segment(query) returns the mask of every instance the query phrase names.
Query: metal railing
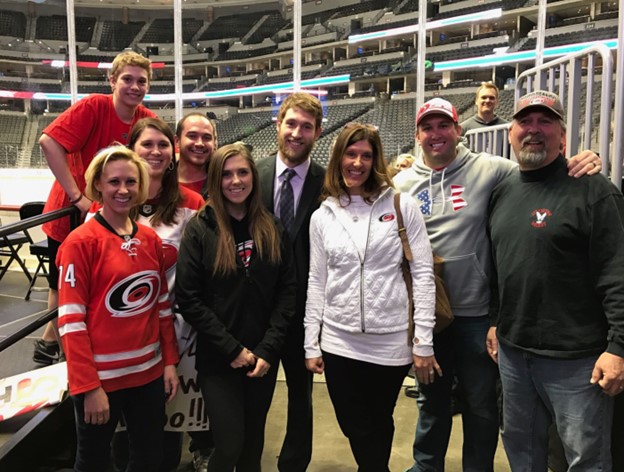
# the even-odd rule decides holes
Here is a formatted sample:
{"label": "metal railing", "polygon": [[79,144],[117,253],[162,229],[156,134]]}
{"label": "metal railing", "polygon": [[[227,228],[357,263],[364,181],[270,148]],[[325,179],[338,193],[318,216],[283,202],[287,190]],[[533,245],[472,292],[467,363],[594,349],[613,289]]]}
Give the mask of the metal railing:
{"label": "metal railing", "polygon": [[475,129],[466,132],[465,137],[467,141],[467,147],[476,152],[486,152],[495,155],[501,156],[509,159],[516,160],[512,150],[509,144],[508,133],[510,123],[505,124]]}
{"label": "metal railing", "polygon": [[[68,216],[70,217],[71,227],[74,228],[79,225],[80,211],[74,206],[39,215],[29,218],[4,226],[0,226],[0,239],[12,234],[27,230],[53,220]],[[0,341],[0,353],[6,349],[30,334],[53,319],[57,316],[57,308],[54,308],[29,323]]]}
{"label": "metal railing", "polygon": [[[540,89],[546,90],[558,94],[565,108],[566,136],[566,158],[576,154],[581,149],[590,149],[592,132],[597,128],[598,142],[598,149],[602,162],[602,174],[609,175],[613,76],[613,59],[611,51],[604,45],[596,44],[526,71],[518,76],[515,89],[515,98],[516,102],[524,94]],[[622,156],[614,156],[613,169],[611,180],[619,189],[621,186],[621,178]],[[594,113],[593,106],[598,100],[600,104],[599,119],[596,123],[592,118]],[[599,58],[601,62],[601,76],[598,81],[598,62]],[[586,86],[584,96],[582,92],[583,82]],[[584,71],[587,78],[583,81]],[[584,113],[581,117],[581,111],[584,107]],[[581,133],[584,137],[581,143]]]}
{"label": "metal railing", "polygon": [[[566,137],[566,157],[570,157],[585,149],[597,149],[602,162],[602,173],[608,177],[611,168],[610,179],[620,189],[623,155],[613,155],[611,160],[611,146],[613,71],[613,59],[611,51],[603,45],[597,44],[525,71],[518,76],[514,93],[515,101],[525,94],[539,89],[557,93],[565,107]],[[466,133],[469,147],[476,152],[487,152],[515,159],[509,145],[507,131],[509,124],[480,128]],[[598,100],[600,104],[599,118],[594,120],[594,105]],[[597,144],[592,145],[592,135],[597,136]],[[585,93],[583,93],[583,84],[585,84]]]}

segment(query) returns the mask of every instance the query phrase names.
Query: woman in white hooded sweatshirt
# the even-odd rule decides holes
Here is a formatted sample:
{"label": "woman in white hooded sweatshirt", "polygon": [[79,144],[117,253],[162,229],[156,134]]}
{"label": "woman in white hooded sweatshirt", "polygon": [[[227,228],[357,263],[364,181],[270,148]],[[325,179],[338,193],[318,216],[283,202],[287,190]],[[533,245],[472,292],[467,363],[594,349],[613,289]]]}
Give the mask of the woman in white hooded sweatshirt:
{"label": "woman in white hooded sweatshirt", "polygon": [[[434,323],[435,293],[431,250],[424,222],[416,202],[406,194],[400,199],[400,207],[413,257],[410,267],[414,293],[408,295],[401,269],[403,254],[394,205],[394,188],[387,171],[379,133],[373,126],[356,123],[346,126],[338,136],[332,150],[324,185],[321,207],[313,214],[310,226],[310,269],[305,321],[305,352],[307,368],[314,373],[325,373],[329,393],[342,431],[348,439],[360,472],[387,472],[395,426],[392,415],[403,380],[413,362],[419,382],[428,383],[442,373],[434,357],[432,340]],[[408,339],[408,296],[414,296],[414,337]]]}

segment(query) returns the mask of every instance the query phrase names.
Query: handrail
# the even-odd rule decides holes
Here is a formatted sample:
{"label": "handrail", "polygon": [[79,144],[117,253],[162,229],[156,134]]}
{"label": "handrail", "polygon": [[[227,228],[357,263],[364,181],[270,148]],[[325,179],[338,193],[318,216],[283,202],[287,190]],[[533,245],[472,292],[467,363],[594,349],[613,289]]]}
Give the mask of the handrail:
{"label": "handrail", "polygon": [[[62,217],[69,216],[71,220],[70,224],[72,228],[78,227],[79,222],[80,212],[77,207],[71,206],[25,219],[5,226],[0,226],[0,238],[41,225],[42,224]],[[0,341],[0,353],[40,327],[57,317],[58,309],[54,308],[21,328]]]}
{"label": "handrail", "polygon": [[43,326],[57,317],[58,313],[58,308],[50,310],[17,331],[0,340],[0,353],[6,349],[30,334],[42,326]]}
{"label": "handrail", "polygon": [[[581,101],[585,102],[584,142],[580,145],[582,149],[590,149],[591,133],[594,127],[592,123],[592,104],[600,97],[600,118],[597,124],[599,153],[602,161],[602,173],[607,177],[612,166],[611,180],[619,189],[621,185],[622,156],[615,155],[610,160],[611,108],[613,77],[613,58],[610,50],[602,44],[593,44],[581,50],[524,71],[517,76],[514,96],[516,103],[523,94],[539,89],[544,89],[558,94],[565,107],[567,128],[566,139],[566,158],[579,152],[580,142],[580,113]],[[595,63],[598,55],[602,62],[601,87],[595,86],[596,70]],[[582,73],[584,68],[587,73],[585,96],[581,96]]]}
{"label": "handrail", "polygon": [[71,216],[71,228],[78,226],[80,213],[77,207],[71,206],[25,219],[8,225],[0,226],[0,238],[41,225],[41,224],[66,216]]}

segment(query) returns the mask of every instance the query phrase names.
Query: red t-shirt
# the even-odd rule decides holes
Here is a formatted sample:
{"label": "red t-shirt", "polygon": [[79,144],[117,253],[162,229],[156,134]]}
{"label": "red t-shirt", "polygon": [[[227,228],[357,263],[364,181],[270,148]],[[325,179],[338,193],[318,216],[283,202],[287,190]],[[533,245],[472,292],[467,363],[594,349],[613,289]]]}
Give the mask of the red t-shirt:
{"label": "red t-shirt", "polygon": [[[93,94],[78,101],[53,121],[43,132],[56,141],[66,150],[69,168],[80,190],[84,191],[86,185],[84,174],[95,154],[101,149],[109,146],[115,142],[124,144],[128,143],[130,129],[140,119],[146,117],[158,117],[155,113],[141,105],[137,109],[131,123],[124,123],[115,112],[112,95]],[[44,213],[70,206],[69,197],[55,179],[44,209]],[[63,241],[70,231],[69,217],[52,221],[43,225],[43,231],[54,240]]]}
{"label": "red t-shirt", "polygon": [[206,179],[201,180],[193,182],[179,182],[179,186],[186,188],[195,192],[199,194],[200,195],[202,195],[202,192]]}

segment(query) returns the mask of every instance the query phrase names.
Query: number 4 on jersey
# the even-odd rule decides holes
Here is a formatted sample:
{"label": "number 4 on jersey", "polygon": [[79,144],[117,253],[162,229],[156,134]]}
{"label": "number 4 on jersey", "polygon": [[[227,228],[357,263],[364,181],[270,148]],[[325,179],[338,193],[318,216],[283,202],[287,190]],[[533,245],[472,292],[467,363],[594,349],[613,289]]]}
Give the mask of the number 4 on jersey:
{"label": "number 4 on jersey", "polygon": [[59,280],[63,281],[64,282],[69,283],[72,288],[75,288],[76,284],[76,282],[74,264],[69,264],[67,267],[67,272],[65,273],[65,277],[63,278],[64,267],[63,266],[59,266]]}

